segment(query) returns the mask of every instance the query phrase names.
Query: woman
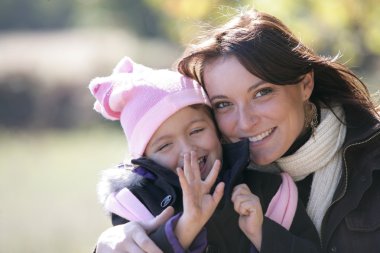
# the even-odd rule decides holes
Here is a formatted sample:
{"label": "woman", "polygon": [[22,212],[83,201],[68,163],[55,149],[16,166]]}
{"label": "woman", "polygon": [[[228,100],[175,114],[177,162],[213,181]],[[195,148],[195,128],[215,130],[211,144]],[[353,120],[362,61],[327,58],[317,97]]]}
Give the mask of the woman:
{"label": "woman", "polygon": [[179,71],[197,80],[205,87],[213,106],[216,120],[225,140],[232,142],[248,138],[250,142],[251,161],[261,165],[266,165],[275,162],[280,166],[281,170],[289,173],[297,183],[299,194],[320,235],[323,252],[377,252],[380,247],[380,126],[378,108],[371,101],[366,87],[349,69],[330,58],[320,57],[300,42],[283,23],[274,17],[260,12],[248,11],[237,16],[225,25],[217,29],[205,39],[189,47],[178,64]]}
{"label": "woman", "polygon": [[234,142],[243,138],[250,138],[251,161],[264,165],[275,162],[297,182],[300,193],[308,212],[319,232],[323,250],[335,252],[374,252],[380,248],[380,128],[379,117],[364,85],[350,70],[331,59],[318,56],[296,39],[289,29],[273,16],[258,12],[248,12],[237,17],[216,31],[211,37],[189,48],[179,63],[179,71],[196,79],[203,84],[211,100],[219,127],[226,140]]}

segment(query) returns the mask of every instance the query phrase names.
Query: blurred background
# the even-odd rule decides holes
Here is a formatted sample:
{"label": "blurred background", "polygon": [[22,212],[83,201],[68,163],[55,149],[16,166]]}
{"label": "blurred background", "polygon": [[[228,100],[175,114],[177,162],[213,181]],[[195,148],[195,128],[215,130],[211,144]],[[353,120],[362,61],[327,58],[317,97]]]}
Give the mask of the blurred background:
{"label": "blurred background", "polygon": [[380,6],[377,0],[345,0],[327,1],[295,0],[252,0],[248,1],[196,0],[48,0],[1,0],[0,5],[0,252],[92,252],[98,235],[111,224],[99,203],[96,194],[96,186],[101,170],[119,163],[124,158],[126,151],[126,142],[118,124],[105,120],[92,110],[93,100],[86,86],[93,77],[110,74],[114,65],[125,55],[151,67],[170,68],[186,46],[206,24],[216,25],[223,22],[235,12],[234,8],[251,7],[274,14],[282,20],[307,44],[323,55],[343,54],[340,60],[350,66],[368,86],[371,93],[380,89]]}

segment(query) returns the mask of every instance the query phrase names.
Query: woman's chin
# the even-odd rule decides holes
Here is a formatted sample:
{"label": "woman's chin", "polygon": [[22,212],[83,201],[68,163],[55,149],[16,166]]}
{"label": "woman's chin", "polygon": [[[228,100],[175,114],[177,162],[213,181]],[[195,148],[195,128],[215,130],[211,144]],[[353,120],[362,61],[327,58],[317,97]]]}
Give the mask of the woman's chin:
{"label": "woman's chin", "polygon": [[276,159],[271,158],[264,155],[256,154],[252,154],[252,152],[251,151],[250,160],[252,161],[256,164],[262,166],[268,165],[275,161]]}

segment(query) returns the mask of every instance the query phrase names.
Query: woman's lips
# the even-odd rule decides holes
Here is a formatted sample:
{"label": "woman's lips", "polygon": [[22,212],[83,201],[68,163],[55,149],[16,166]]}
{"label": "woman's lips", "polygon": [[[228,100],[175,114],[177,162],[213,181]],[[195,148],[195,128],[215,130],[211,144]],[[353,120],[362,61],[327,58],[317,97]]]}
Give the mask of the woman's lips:
{"label": "woman's lips", "polygon": [[261,141],[267,137],[272,133],[275,128],[271,128],[271,129],[265,131],[259,134],[248,138],[251,143],[255,143]]}

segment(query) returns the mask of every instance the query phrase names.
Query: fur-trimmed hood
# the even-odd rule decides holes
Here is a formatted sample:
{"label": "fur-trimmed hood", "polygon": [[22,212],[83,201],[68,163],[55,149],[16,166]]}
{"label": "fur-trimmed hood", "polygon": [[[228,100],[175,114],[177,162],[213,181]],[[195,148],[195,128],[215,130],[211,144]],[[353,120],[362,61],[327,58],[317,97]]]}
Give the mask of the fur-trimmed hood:
{"label": "fur-trimmed hood", "polygon": [[139,176],[132,172],[132,168],[130,168],[124,165],[120,165],[118,166],[106,169],[101,172],[100,180],[97,186],[97,192],[98,198],[103,207],[104,207],[106,200],[110,194],[115,193],[119,191],[131,183],[135,178],[133,175]]}

